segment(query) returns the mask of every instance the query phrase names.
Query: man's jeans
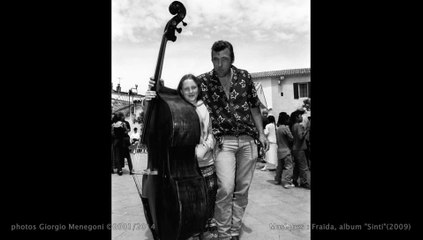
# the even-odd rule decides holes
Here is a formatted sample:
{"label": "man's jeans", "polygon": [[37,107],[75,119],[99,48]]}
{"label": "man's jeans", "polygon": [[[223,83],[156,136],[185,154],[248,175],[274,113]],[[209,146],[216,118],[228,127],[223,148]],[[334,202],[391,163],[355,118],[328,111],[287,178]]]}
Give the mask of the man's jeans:
{"label": "man's jeans", "polygon": [[218,227],[219,239],[228,239],[232,236],[236,236],[240,234],[242,219],[246,207],[248,203],[248,192],[253,176],[258,155],[256,146],[253,137],[242,135],[238,137],[232,136],[222,136],[222,146],[216,146],[216,156],[215,165],[218,182],[218,186],[215,209],[215,217]]}

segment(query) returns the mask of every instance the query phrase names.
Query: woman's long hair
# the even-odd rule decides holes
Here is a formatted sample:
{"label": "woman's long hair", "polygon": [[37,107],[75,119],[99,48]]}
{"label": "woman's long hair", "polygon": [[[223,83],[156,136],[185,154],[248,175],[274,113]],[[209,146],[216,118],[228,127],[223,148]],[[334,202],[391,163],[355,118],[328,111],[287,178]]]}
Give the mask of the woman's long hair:
{"label": "woman's long hair", "polygon": [[267,117],[268,121],[268,123],[272,123],[275,124],[275,120],[274,116],[271,115]]}
{"label": "woman's long hair", "polygon": [[192,79],[196,84],[198,89],[198,93],[197,100],[202,98],[201,83],[199,79],[195,76],[192,74],[187,74],[183,76],[180,81],[177,88],[178,93],[184,100],[185,98],[183,97],[182,90],[183,82],[188,79]]}
{"label": "woman's long hair", "polygon": [[289,115],[285,112],[280,112],[278,117],[277,126],[284,125],[288,125],[289,117]]}

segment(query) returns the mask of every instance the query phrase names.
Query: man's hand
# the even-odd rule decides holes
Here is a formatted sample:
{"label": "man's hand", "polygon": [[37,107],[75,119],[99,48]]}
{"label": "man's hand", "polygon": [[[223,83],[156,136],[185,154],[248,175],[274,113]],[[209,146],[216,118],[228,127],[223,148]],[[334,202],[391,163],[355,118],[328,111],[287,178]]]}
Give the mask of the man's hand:
{"label": "man's hand", "polygon": [[263,131],[263,127],[262,118],[259,108],[255,107],[250,109],[253,119],[255,125],[259,133],[259,140],[261,143],[263,147],[264,151],[268,151],[269,147],[269,143]]}
{"label": "man's hand", "polygon": [[265,152],[267,152],[269,149],[269,143],[265,135],[264,134],[260,134],[259,137],[259,139],[262,145]]}

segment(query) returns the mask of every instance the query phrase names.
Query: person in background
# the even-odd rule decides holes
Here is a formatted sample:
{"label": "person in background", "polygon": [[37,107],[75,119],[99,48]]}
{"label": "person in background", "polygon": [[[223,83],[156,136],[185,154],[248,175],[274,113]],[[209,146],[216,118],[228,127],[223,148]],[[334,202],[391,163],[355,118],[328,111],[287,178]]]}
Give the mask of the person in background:
{"label": "person in background", "polygon": [[305,114],[303,116],[303,121],[302,123],[304,127],[309,129],[309,132],[306,137],[306,144],[307,148],[305,151],[307,159],[309,170],[311,171],[311,126],[311,98],[308,98],[303,101],[303,109],[305,110]]}
{"label": "person in background", "polygon": [[122,147],[121,145],[122,151],[122,156],[120,159],[120,170],[117,174],[122,175],[122,169],[124,166],[124,158],[128,159],[127,160],[130,175],[134,174],[133,173],[133,168],[132,161],[130,156],[130,152],[129,148],[130,144],[130,138],[129,136],[130,126],[129,122],[125,120],[124,113],[122,112],[118,112],[119,119],[122,123],[122,127],[124,128],[124,132],[122,142]]}
{"label": "person in background", "polygon": [[124,143],[125,128],[120,116],[119,117],[119,113],[115,113],[113,117],[112,121],[112,125],[113,147],[113,153],[114,167],[117,168],[117,173],[122,176],[122,169],[124,161],[123,149],[124,149]]}
{"label": "person in background", "polygon": [[[258,145],[258,161],[264,163],[266,163],[265,157],[266,159],[266,153],[261,145]],[[268,115],[269,113],[267,109],[262,109],[261,112],[263,128],[265,128],[268,123]]]}
{"label": "person in background", "polygon": [[305,112],[301,110],[297,110],[291,113],[290,120],[290,128],[293,135],[293,145],[292,150],[295,166],[293,167],[298,169],[298,174],[298,176],[296,171],[294,168],[293,182],[295,184],[297,183],[297,179],[299,174],[301,182],[299,186],[310,190],[309,175],[309,170],[305,152],[306,148],[307,148],[306,143],[306,137],[308,133],[309,129],[304,127],[301,123],[303,121],[302,114]]}
{"label": "person in background", "polygon": [[[141,148],[141,152],[147,153],[147,148],[146,144],[142,144],[140,140]],[[142,134],[142,130],[144,127],[144,123],[141,123],[140,126],[140,135]],[[140,139],[141,141],[141,136]]]}
{"label": "person in background", "polygon": [[269,113],[267,109],[263,109],[261,113],[262,117],[263,126],[265,129],[265,127],[269,122],[268,118],[269,114]]}
{"label": "person in background", "polygon": [[136,153],[138,144],[139,144],[140,138],[140,133],[138,132],[138,128],[134,127],[133,130],[133,131],[130,136],[130,143],[133,149],[133,153]]}
{"label": "person in background", "polygon": [[306,144],[307,148],[305,152],[306,154],[309,169],[311,172],[311,116],[308,116],[308,122],[306,128],[310,129],[306,137]]}
{"label": "person in background", "polygon": [[119,160],[117,159],[119,158],[117,154],[116,156],[116,145],[115,143],[117,138],[116,133],[114,128],[115,124],[118,120],[118,118],[116,114],[112,114],[111,125],[111,158],[112,162],[111,163],[111,173],[114,174],[114,169],[117,168]]}
{"label": "person in background", "polygon": [[264,134],[265,134],[269,143],[269,149],[266,153],[265,158],[266,163],[264,167],[260,170],[264,171],[271,170],[275,170],[278,162],[277,153],[277,148],[276,129],[275,120],[274,116],[270,115],[268,117],[268,123],[265,128],[264,130]]}
{"label": "person in background", "polygon": [[299,108],[300,112],[301,110],[305,112],[302,115],[303,119],[301,123],[305,128],[309,125],[309,120],[311,117],[311,98],[306,98],[308,99],[303,100],[303,105]]}
{"label": "person in background", "polygon": [[276,172],[275,180],[275,184],[279,185],[280,183],[285,188],[294,188],[294,183],[293,185],[292,180],[293,170],[294,166],[291,153],[290,146],[293,140],[292,134],[289,128],[289,115],[285,112],[281,112],[278,118],[276,134],[278,148],[277,150],[278,164]]}
{"label": "person in background", "polygon": [[134,127],[133,130],[133,131],[130,136],[130,143],[133,144],[134,144],[140,140],[140,133],[138,132],[138,128]]}

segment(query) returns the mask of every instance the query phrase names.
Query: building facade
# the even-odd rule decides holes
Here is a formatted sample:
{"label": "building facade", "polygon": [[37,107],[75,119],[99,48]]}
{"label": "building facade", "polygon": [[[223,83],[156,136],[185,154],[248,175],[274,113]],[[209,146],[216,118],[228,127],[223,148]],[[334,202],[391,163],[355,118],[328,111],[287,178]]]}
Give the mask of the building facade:
{"label": "building facade", "polygon": [[134,127],[141,129],[140,119],[140,115],[143,110],[142,107],[142,102],[145,96],[137,93],[134,88],[129,91],[125,92],[121,91],[119,83],[115,90],[111,88],[111,101],[112,113],[119,112],[123,112],[125,115],[125,119],[130,123],[131,129],[131,133]]}
{"label": "building facade", "polygon": [[280,112],[285,112],[290,114],[303,105],[303,101],[308,98],[311,98],[311,79],[310,68],[303,68],[301,69],[292,69],[275,71],[271,71],[250,73],[252,78],[255,83],[260,83],[263,89],[269,111],[269,113],[277,117]]}

